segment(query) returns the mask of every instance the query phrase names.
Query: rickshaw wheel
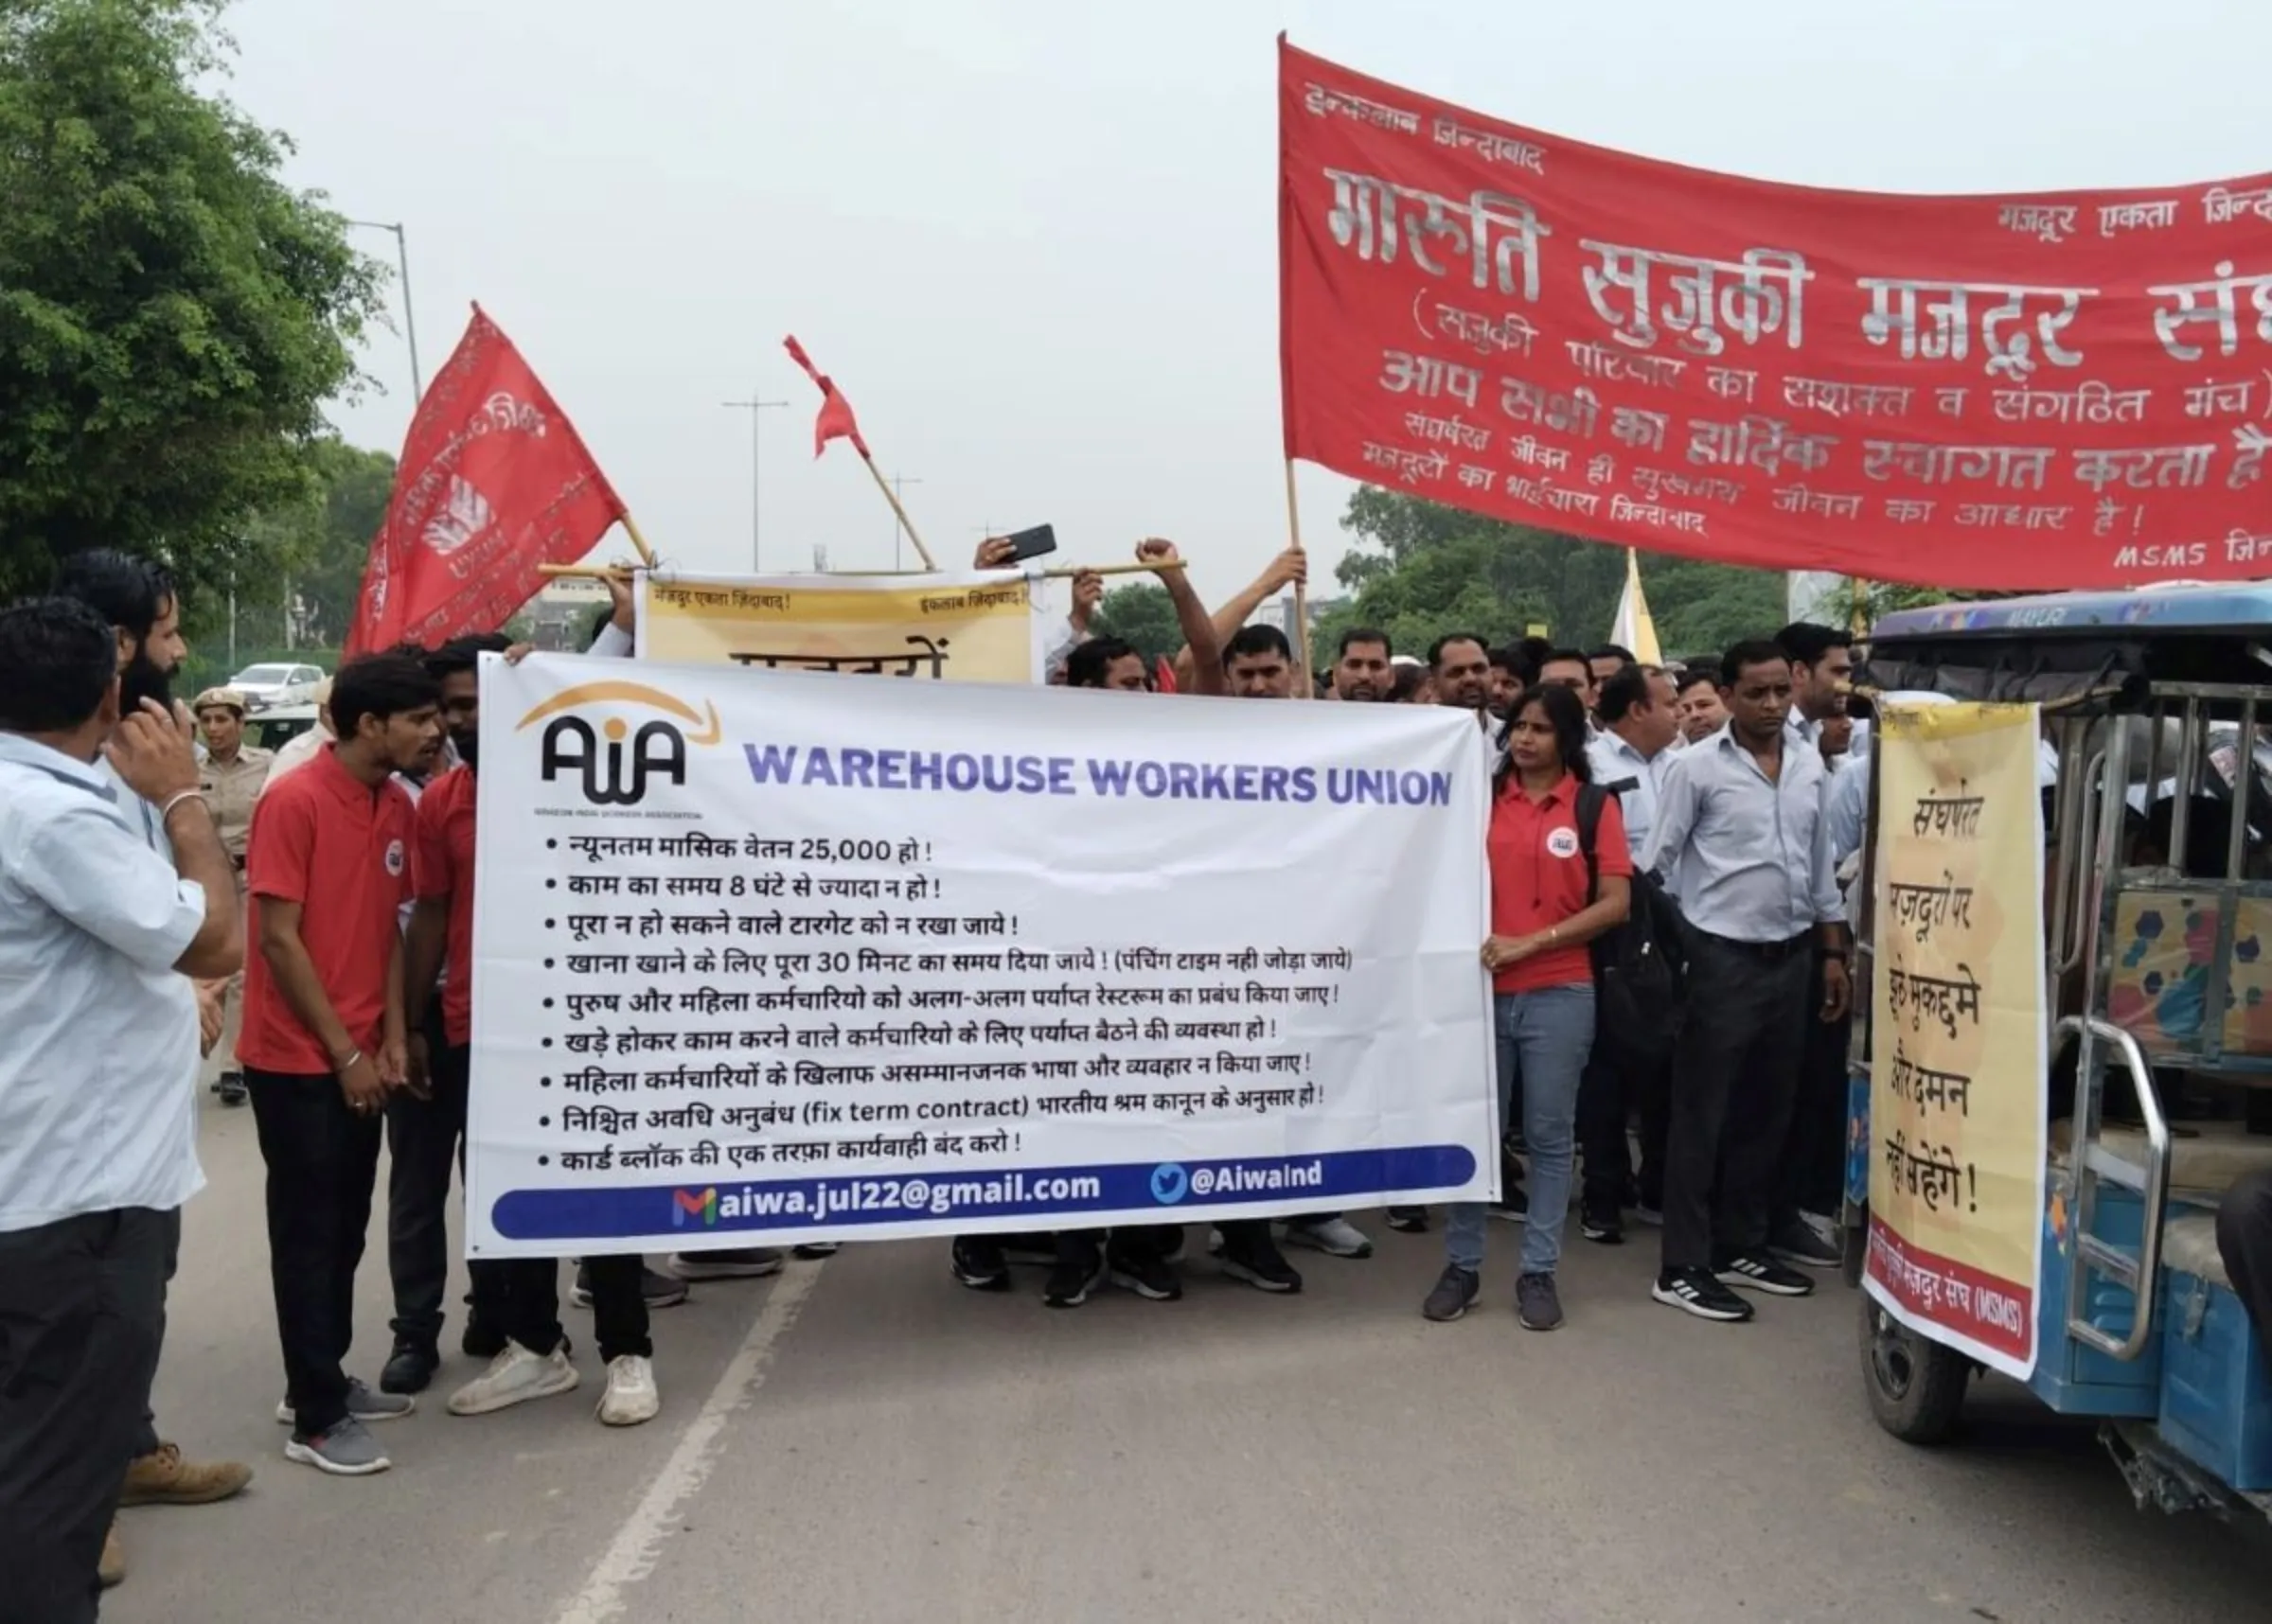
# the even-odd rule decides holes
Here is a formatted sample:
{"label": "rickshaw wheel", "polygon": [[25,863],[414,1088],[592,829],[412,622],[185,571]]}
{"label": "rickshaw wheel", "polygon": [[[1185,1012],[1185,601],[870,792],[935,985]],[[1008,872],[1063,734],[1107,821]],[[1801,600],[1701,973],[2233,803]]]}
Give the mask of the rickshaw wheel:
{"label": "rickshaw wheel", "polygon": [[1946,1441],[1955,1430],[1970,1379],[1970,1363],[1962,1355],[1901,1325],[1878,1302],[1865,1295],[1861,1306],[1859,1347],[1872,1412],[1881,1426],[1891,1435],[1912,1444],[1932,1445]]}

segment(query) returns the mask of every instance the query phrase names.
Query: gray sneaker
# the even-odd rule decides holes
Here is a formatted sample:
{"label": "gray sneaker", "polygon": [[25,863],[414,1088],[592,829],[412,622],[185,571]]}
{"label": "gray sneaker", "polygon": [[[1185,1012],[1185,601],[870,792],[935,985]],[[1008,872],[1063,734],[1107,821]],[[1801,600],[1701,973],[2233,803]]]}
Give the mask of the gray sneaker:
{"label": "gray sneaker", "polygon": [[668,1261],[670,1273],[682,1280],[708,1280],[769,1277],[782,1271],[787,1258],[783,1249],[769,1247],[744,1247],[673,1255]]}
{"label": "gray sneaker", "polygon": [[1517,1304],[1519,1323],[1526,1329],[1534,1331],[1553,1331],[1565,1323],[1553,1275],[1544,1273],[1526,1273],[1519,1276],[1517,1284]]}
{"label": "gray sneaker", "polygon": [[1434,1322],[1450,1322],[1462,1317],[1480,1291],[1479,1274],[1449,1263],[1423,1304],[1423,1316]]}
{"label": "gray sneaker", "polygon": [[285,1448],[286,1458],[311,1466],[328,1474],[351,1476],[371,1474],[387,1470],[391,1463],[366,1426],[350,1415],[324,1434],[311,1436],[294,1431]]}
{"label": "gray sneaker", "polygon": [[[416,1400],[408,1395],[389,1394],[374,1390],[359,1378],[349,1378],[346,1398],[347,1415],[357,1421],[365,1423],[387,1421],[408,1416],[416,1410]],[[279,1424],[296,1425],[296,1402],[288,1394],[276,1406],[275,1419]]]}

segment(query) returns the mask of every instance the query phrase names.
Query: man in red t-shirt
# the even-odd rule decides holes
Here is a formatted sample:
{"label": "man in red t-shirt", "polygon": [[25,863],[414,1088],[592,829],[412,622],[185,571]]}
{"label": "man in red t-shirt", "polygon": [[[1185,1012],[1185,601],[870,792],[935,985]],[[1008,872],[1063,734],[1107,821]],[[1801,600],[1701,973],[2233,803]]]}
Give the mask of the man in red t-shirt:
{"label": "man in red t-shirt", "polygon": [[271,1266],[288,1387],[277,1416],[293,1426],[286,1457],[339,1475],[367,1475],[390,1464],[364,1423],[405,1415],[416,1405],[408,1397],[382,1394],[345,1375],[342,1363],[352,1342],[353,1282],[368,1223],[386,1097],[407,1078],[399,908],[408,899],[413,803],[393,775],[431,767],[442,742],[434,684],[417,659],[392,653],[350,661],[333,678],[331,705],[336,739],[256,805],[247,862],[251,939],[240,1049],[264,1162]]}
{"label": "man in red t-shirt", "polygon": [[[467,638],[437,654],[442,714],[461,765],[431,785],[417,807],[412,874],[416,903],[406,946],[405,988],[413,1090],[452,1101],[462,1123],[470,1084],[479,729],[478,656],[504,650],[503,639]],[[558,1259],[475,1263],[475,1298],[486,1328],[505,1338],[486,1371],[450,1395],[451,1413],[475,1416],[575,1389],[580,1384],[559,1316]],[[609,1378],[597,1414],[609,1425],[637,1425],[659,1413],[642,1257],[635,1253],[585,1259],[598,1342]],[[443,1048],[428,1053],[424,1015],[439,980]]]}

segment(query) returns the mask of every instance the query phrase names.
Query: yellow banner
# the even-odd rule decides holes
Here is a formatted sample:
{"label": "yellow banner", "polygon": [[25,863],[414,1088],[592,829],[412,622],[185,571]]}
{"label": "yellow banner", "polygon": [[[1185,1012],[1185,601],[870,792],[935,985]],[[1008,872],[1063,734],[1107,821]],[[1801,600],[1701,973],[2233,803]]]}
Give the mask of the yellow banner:
{"label": "yellow banner", "polygon": [[2044,827],[2035,771],[2039,714],[2034,706],[1887,707],[1871,761],[1877,794],[1871,1069],[1870,1244],[1864,1280],[1873,1296],[1900,1319],[2021,1380],[2033,1368],[2047,1145],[2047,1021],[2043,917]]}
{"label": "yellow banner", "polygon": [[915,575],[812,575],[768,577],[705,577],[652,573],[640,577],[637,650],[640,657],[668,663],[735,663],[749,667],[838,671],[963,682],[1032,683],[1042,679],[1042,649],[1028,580],[997,573],[960,572]]}

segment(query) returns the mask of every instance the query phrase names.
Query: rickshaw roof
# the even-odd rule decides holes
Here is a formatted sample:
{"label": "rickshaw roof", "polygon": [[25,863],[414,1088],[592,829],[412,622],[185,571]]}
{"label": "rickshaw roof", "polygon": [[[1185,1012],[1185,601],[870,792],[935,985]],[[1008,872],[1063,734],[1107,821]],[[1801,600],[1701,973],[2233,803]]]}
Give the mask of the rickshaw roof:
{"label": "rickshaw roof", "polygon": [[1927,637],[1937,642],[1973,636],[2020,638],[2067,634],[2113,634],[2128,638],[2167,634],[2272,629],[2272,582],[2170,584],[2125,591],[2070,591],[1972,602],[1957,602],[1889,613],[1872,627],[1875,643]]}

